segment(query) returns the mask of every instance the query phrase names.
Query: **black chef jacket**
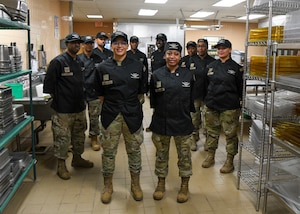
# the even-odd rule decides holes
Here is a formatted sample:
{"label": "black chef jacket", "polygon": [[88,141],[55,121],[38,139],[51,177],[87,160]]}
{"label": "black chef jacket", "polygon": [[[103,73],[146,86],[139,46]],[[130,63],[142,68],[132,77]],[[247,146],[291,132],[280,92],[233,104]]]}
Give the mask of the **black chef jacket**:
{"label": "black chef jacket", "polygon": [[204,99],[205,105],[209,108],[220,111],[237,109],[240,108],[240,100],[242,99],[243,85],[243,67],[230,58],[226,62],[222,63],[220,59],[213,62],[208,65],[204,72],[205,78],[205,85],[206,95]]}
{"label": "black chef jacket", "polygon": [[51,106],[56,112],[63,113],[79,113],[85,109],[84,91],[83,80],[83,75],[82,70],[83,66],[80,60],[76,57],[75,59],[65,52],[60,55],[54,58],[50,63],[44,80],[43,91],[45,93],[54,94],[53,100]]}
{"label": "black chef jacket", "polygon": [[147,79],[144,67],[141,63],[127,56],[122,62],[121,66],[118,66],[116,61],[110,58],[100,64],[97,68],[98,84],[97,90],[98,96],[104,96],[101,115],[101,121],[105,129],[106,129],[120,112],[122,114],[131,133],[136,132],[141,127],[143,118],[142,105],[138,98],[138,94],[142,94],[146,93],[147,83]]}
{"label": "black chef jacket", "polygon": [[96,77],[97,78],[96,72],[96,68],[102,60],[99,56],[93,53],[91,53],[93,54],[89,57],[83,53],[82,53],[78,55],[78,57],[82,62],[84,66],[83,74],[84,76],[84,81],[85,95],[86,101],[91,101],[97,99],[98,99],[95,89],[97,85]]}
{"label": "black chef jacket", "polygon": [[152,119],[150,126],[151,131],[158,134],[162,135],[171,136],[176,136],[187,135],[191,134],[194,128],[192,121],[190,112],[196,111],[193,104],[192,93],[194,81],[194,77],[193,73],[186,68],[179,67],[174,73],[170,73],[169,69],[165,66],[164,66],[154,72],[151,78],[150,85],[150,106],[154,109]]}
{"label": "black chef jacket", "polygon": [[110,50],[106,48],[102,49],[104,50],[102,51],[97,47],[93,49],[93,53],[99,56],[100,56],[103,61],[107,59],[112,57],[113,56],[113,52]]}
{"label": "black chef jacket", "polygon": [[147,73],[145,73],[148,78],[148,63],[146,55],[144,53],[137,49],[136,52],[131,51],[133,50],[128,50],[127,52],[127,56],[141,62],[145,67],[146,71],[145,72]]}
{"label": "black chef jacket", "polygon": [[164,51],[157,50],[153,52],[151,56],[151,69],[152,73],[159,68],[167,64],[166,63],[164,56]]}
{"label": "black chef jacket", "polygon": [[206,55],[203,59],[196,55],[197,56],[193,56],[191,61],[192,61],[190,68],[190,70],[195,72],[195,78],[196,80],[193,93],[194,99],[198,99],[203,100],[205,91],[204,86],[204,78],[201,78],[201,72],[212,62],[217,60],[209,55]]}

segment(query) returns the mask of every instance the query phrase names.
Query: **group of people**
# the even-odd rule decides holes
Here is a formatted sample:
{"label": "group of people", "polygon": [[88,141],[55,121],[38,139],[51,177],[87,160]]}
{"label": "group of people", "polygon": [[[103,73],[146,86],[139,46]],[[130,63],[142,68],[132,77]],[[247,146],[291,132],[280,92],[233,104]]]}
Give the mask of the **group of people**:
{"label": "group of people", "polygon": [[[143,142],[143,112],[144,94],[150,92],[150,106],[153,110],[151,123],[147,130],[152,132],[152,140],[156,150],[155,173],[158,178],[157,186],[153,194],[154,200],[161,200],[166,190],[165,181],[168,174],[168,168],[170,141],[173,136],[177,150],[179,174],[181,178],[181,186],[177,196],[177,202],[184,203],[189,199],[189,180],[192,174],[191,151],[196,151],[201,121],[201,109],[205,125],[206,135],[205,149],[208,155],[202,164],[203,168],[211,167],[214,163],[215,152],[218,146],[218,141],[222,128],[226,137],[227,158],[220,172],[229,173],[234,170],[233,159],[237,153],[238,143],[237,131],[243,85],[243,68],[230,58],[230,53],[232,48],[231,41],[223,39],[216,44],[219,59],[215,59],[207,54],[208,44],[207,39],[200,39],[196,42],[191,41],[186,44],[188,56],[182,57],[182,45],[177,42],[168,42],[166,34],[160,33],[156,36],[157,50],[151,54],[151,71],[148,72],[147,56],[138,49],[139,38],[135,36],[129,37],[123,32],[117,31],[110,36],[111,46],[111,51],[104,47],[107,37],[105,33],[101,32],[96,35],[97,48],[93,48],[94,40],[92,36],[82,37],[76,33],[72,33],[66,36],[65,41],[67,50],[53,59],[49,65],[44,82],[44,93],[49,93],[52,98],[52,107],[55,112],[52,116],[52,128],[54,144],[54,155],[58,158],[57,175],[61,178],[67,180],[71,177],[65,162],[68,157],[69,146],[71,143],[73,152],[72,166],[88,168],[93,167],[93,163],[80,157],[84,151],[85,133],[87,126],[85,110],[87,104],[89,116],[89,134],[93,151],[98,151],[102,148],[102,172],[104,180],[104,186],[101,196],[102,203],[110,203],[113,192],[113,176],[115,168],[115,162],[120,136],[123,135],[128,159],[129,170],[131,175],[131,194],[137,202],[143,199],[143,192],[140,185],[141,161],[141,151],[140,147]],[[83,52],[77,55],[82,42]],[[148,81],[149,72],[152,76]],[[99,134],[101,139],[101,147],[99,141]]]}

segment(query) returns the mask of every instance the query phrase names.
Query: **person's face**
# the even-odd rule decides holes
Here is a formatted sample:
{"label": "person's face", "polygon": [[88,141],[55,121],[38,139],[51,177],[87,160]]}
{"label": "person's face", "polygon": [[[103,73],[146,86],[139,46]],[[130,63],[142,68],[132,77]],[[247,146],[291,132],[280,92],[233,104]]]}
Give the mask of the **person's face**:
{"label": "person's face", "polygon": [[75,41],[73,42],[67,42],[66,44],[68,52],[72,54],[72,55],[76,55],[77,53],[80,49],[80,43],[79,41]]}
{"label": "person's face", "polygon": [[217,53],[220,59],[226,59],[230,57],[231,50],[232,49],[224,46],[219,46],[217,49]]}
{"label": "person's face", "polygon": [[205,56],[207,53],[207,46],[205,42],[199,42],[197,45],[197,52],[199,56]]}
{"label": "person's face", "polygon": [[94,49],[93,48],[94,43],[92,42],[86,42],[88,43],[84,43],[83,46],[84,51],[89,52],[90,52]]}
{"label": "person's face", "polygon": [[181,59],[181,53],[179,51],[175,50],[167,50],[165,53],[165,57],[166,63],[168,67],[172,67],[177,66],[179,62]]}
{"label": "person's face", "polygon": [[135,42],[130,42],[130,46],[132,50],[136,50],[138,47],[138,42],[137,42],[133,41]]}
{"label": "person's face", "polygon": [[100,38],[96,38],[97,45],[101,47],[104,47],[105,45],[106,38],[102,37]]}
{"label": "person's face", "polygon": [[127,51],[129,45],[128,44],[123,38],[120,37],[115,40],[115,41],[111,43],[111,48],[114,53],[114,56],[118,57],[122,57],[126,55],[126,51]]}
{"label": "person's face", "polygon": [[158,49],[163,49],[165,44],[165,42],[163,40],[159,39],[156,40],[156,45]]}
{"label": "person's face", "polygon": [[187,51],[189,56],[192,56],[196,54],[197,49],[196,48],[192,46],[188,46]]}

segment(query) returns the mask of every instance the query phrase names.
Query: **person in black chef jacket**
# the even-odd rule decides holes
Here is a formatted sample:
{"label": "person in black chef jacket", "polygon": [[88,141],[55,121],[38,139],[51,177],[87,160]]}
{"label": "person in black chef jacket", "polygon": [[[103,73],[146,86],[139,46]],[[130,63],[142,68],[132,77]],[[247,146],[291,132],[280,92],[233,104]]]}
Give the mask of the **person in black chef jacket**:
{"label": "person in black chef jacket", "polygon": [[143,130],[142,123],[143,119],[142,104],[140,101],[147,89],[147,84],[146,71],[143,64],[127,56],[126,52],[128,48],[128,36],[123,32],[117,31],[111,35],[111,47],[113,51],[113,58],[110,58],[103,62],[97,67],[98,79],[97,93],[99,97],[103,102],[102,105],[101,118],[102,146],[103,150],[102,157],[102,172],[104,179],[104,188],[100,198],[103,203],[110,203],[113,191],[112,179],[115,167],[115,160],[118,146],[121,134],[123,135],[125,143],[131,177],[131,190],[134,200],[139,201],[143,199],[143,193],[141,189],[139,179],[141,168],[141,151],[140,146],[143,141]]}
{"label": "person in black chef jacket", "polygon": [[152,140],[156,148],[156,152],[155,173],[158,177],[158,184],[152,197],[156,200],[161,200],[165,192],[165,182],[168,172],[169,149],[171,137],[174,137],[178,156],[178,161],[179,175],[182,179],[181,186],[177,196],[177,202],[182,203],[187,201],[189,193],[188,186],[189,180],[192,173],[192,167],[190,146],[192,137],[191,136],[194,128],[192,123],[191,114],[194,110],[192,94],[194,79],[193,72],[190,72],[188,68],[179,67],[179,64],[181,57],[182,46],[177,42],[167,42],[165,48],[165,52],[164,56],[166,60],[166,65],[154,71],[151,78],[150,85],[150,105],[153,110],[152,120],[150,126],[152,133]]}
{"label": "person in black chef jacket", "polygon": [[66,166],[65,161],[68,157],[69,144],[72,144],[72,154],[73,152],[72,167],[78,167],[89,168],[93,167],[93,163],[80,157],[84,151],[85,132],[87,125],[85,111],[84,81],[83,76],[83,64],[76,54],[80,50],[80,45],[83,41],[78,33],[71,33],[65,37],[65,40],[67,51],[52,59],[48,67],[44,81],[43,90],[44,93],[49,93],[53,99],[51,105],[51,106],[55,112],[51,117],[52,123],[52,128],[54,144],[54,155],[58,158],[57,174],[60,178],[66,180],[72,178]]}
{"label": "person in black chef jacket", "polygon": [[203,72],[204,86],[204,102],[205,122],[207,133],[206,146],[208,150],[208,154],[202,165],[203,168],[210,168],[215,162],[215,153],[218,147],[218,140],[222,129],[226,138],[226,146],[227,158],[220,170],[221,173],[230,173],[234,171],[234,166],[233,161],[234,157],[238,152],[238,134],[239,120],[243,88],[243,67],[234,61],[231,57],[232,43],[226,39],[220,39],[216,46],[219,59],[210,63]]}
{"label": "person in black chef jacket", "polygon": [[91,139],[91,146],[94,151],[99,151],[101,148],[100,143],[98,137],[100,135],[99,118],[101,110],[101,103],[97,96],[95,91],[96,83],[96,68],[102,60],[97,54],[93,53],[94,38],[91,36],[86,36],[82,39],[84,40],[83,45],[83,53],[78,55],[79,59],[84,63],[84,69],[83,73],[84,77],[85,97],[87,103],[87,107],[89,123],[89,136]]}

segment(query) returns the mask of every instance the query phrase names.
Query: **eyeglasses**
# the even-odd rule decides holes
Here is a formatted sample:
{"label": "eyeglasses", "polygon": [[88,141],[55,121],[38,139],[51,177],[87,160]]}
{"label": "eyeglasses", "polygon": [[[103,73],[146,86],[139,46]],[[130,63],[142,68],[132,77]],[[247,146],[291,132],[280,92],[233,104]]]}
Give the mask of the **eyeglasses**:
{"label": "eyeglasses", "polygon": [[112,45],[118,46],[116,45],[126,46],[128,43],[126,41],[122,41],[120,42],[112,42]]}

